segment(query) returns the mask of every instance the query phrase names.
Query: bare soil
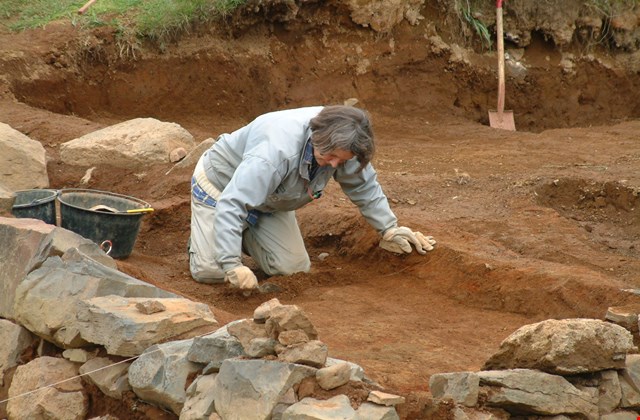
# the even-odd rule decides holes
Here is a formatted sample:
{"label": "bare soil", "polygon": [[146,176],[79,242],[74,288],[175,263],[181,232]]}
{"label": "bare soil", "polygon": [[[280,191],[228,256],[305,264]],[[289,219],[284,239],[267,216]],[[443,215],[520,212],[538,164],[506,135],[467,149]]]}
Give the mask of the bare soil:
{"label": "bare soil", "polygon": [[[602,319],[608,307],[637,303],[640,298],[624,289],[640,288],[640,103],[637,95],[640,77],[637,71],[607,67],[591,59],[582,61],[570,74],[558,65],[560,51],[540,37],[524,50],[527,76],[507,79],[507,106],[514,111],[518,132],[509,132],[488,127],[488,110],[496,106],[495,53],[468,50],[468,61],[453,61],[449,52],[436,51],[427,39],[429,19],[438,20],[437,10],[425,5],[423,25],[400,24],[384,35],[356,25],[341,11],[311,7],[294,21],[203,28],[161,48],[143,47],[135,58],[123,56],[112,33],[104,29],[86,32],[62,23],[20,33],[0,33],[0,120],[45,145],[52,188],[78,187],[87,168],[65,165],[58,159],[58,145],[100,128],[132,118],[149,117],[181,124],[200,141],[240,127],[263,112],[306,105],[340,103],[352,97],[371,113],[379,145],[373,165],[401,223],[438,239],[437,249],[427,255],[396,256],[377,248],[378,238],[335,184],[323,198],[297,212],[313,264],[311,273],[269,278],[257,271],[260,279],[280,286],[280,292],[244,296],[221,285],[201,285],[190,278],[185,247],[189,234],[189,169],[170,171],[170,164],[128,169],[97,167],[87,187],[135,196],[149,202],[157,210],[145,218],[132,256],[117,262],[120,270],[162,288],[208,304],[221,324],[250,316],[259,304],[276,296],[284,304],[297,304],[308,313],[333,357],[353,361],[388,392],[405,395],[408,402],[398,408],[403,419],[447,417],[433,411],[428,382],[433,373],[480,369],[502,340],[523,325],[551,318],[585,317]],[[152,411],[136,410],[130,401],[111,411],[127,418],[161,418]],[[93,404],[95,414],[109,412],[108,404]]]}

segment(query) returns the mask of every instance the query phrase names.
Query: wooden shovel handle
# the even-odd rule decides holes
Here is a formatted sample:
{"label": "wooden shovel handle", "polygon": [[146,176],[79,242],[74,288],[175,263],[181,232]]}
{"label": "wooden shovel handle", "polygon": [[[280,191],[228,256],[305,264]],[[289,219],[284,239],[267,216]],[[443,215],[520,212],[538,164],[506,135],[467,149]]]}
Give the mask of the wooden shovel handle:
{"label": "wooden shovel handle", "polygon": [[79,10],[78,8],[78,14],[83,14],[94,4],[96,0],[89,0],[88,2],[83,5]]}
{"label": "wooden shovel handle", "polygon": [[[497,111],[499,115],[503,114],[505,102],[505,74],[504,51],[503,26],[503,16],[501,7],[497,7],[496,10],[497,43],[498,65],[498,79],[499,77],[498,96]],[[503,0],[498,0],[499,5]]]}

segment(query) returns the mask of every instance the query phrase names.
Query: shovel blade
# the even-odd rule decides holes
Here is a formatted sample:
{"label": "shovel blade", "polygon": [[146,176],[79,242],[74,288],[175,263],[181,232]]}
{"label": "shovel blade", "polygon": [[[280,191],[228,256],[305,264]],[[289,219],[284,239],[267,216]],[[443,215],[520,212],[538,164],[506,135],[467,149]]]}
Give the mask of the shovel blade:
{"label": "shovel blade", "polygon": [[501,112],[489,110],[489,117],[490,127],[512,131],[516,131],[515,125],[514,116],[512,111],[506,111]]}

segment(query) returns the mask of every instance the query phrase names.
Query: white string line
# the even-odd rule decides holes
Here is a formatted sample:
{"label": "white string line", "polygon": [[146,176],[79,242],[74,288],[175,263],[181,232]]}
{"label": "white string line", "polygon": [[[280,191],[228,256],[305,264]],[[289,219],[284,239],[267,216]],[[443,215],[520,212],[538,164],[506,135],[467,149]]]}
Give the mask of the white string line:
{"label": "white string line", "polygon": [[[0,401],[0,405],[14,399],[20,398],[37,392],[41,390],[57,386],[58,385],[93,373],[115,366],[119,364],[134,360],[142,356],[141,354],[106,366],[66,379],[60,381],[52,384],[46,385],[37,389],[20,394]],[[218,331],[214,330],[197,336],[191,337],[194,338],[202,337],[216,331]],[[158,348],[152,351],[144,353],[143,354],[151,354],[161,350],[161,348]]]}

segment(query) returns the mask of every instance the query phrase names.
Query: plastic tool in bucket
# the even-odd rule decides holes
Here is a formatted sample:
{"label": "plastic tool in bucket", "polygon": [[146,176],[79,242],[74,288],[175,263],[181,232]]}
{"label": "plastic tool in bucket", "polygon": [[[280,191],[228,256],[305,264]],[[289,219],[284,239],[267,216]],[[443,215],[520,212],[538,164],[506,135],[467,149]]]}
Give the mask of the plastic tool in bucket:
{"label": "plastic tool in bucket", "polygon": [[104,191],[81,189],[62,189],[59,194],[58,199],[60,203],[61,226],[94,241],[113,258],[126,258],[131,254],[138,234],[142,218],[144,214],[153,210],[148,203],[136,198]]}
{"label": "plastic tool in bucket", "polygon": [[58,194],[58,190],[46,189],[34,189],[30,190],[15,191],[15,201],[12,210],[12,214],[18,218],[31,218],[41,220],[49,224],[56,225],[56,206],[55,200]]}

